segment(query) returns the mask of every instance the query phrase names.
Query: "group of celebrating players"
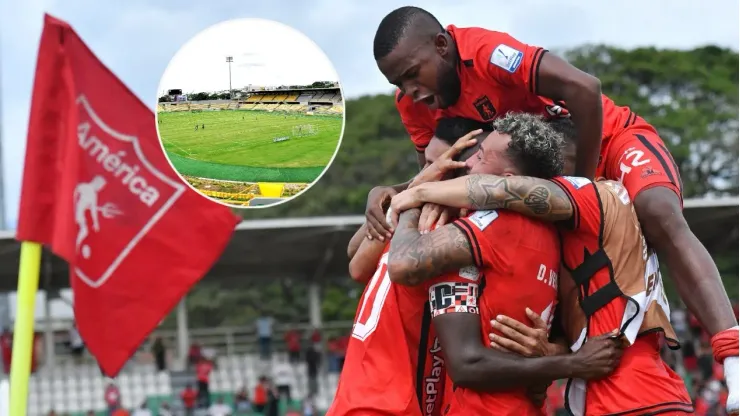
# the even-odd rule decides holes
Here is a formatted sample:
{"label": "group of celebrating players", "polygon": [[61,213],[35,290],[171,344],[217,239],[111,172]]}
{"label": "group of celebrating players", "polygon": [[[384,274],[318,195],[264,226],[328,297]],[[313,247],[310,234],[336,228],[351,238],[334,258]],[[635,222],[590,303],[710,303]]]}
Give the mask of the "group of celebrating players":
{"label": "group of celebrating players", "polygon": [[682,186],[678,168],[655,129],[647,121],[601,94],[600,81],[543,49],[524,44],[506,34],[479,28],[443,27],[433,15],[417,7],[403,7],[388,14],[380,24],[374,39],[374,55],[380,71],[397,87],[396,106],[419,155],[422,171],[407,184],[375,187],[368,197],[367,220],[348,245],[351,277],[367,284],[358,307],[342,375],[328,416],[371,415],[542,415],[545,392],[552,380],[567,379],[565,407],[573,415],[693,414],[692,401],[681,378],[660,359],[661,346],[680,347],[671,325],[656,253],[663,259],[685,304],[711,334],[714,358],[724,365],[728,414],[738,414],[738,325],[711,257],[689,229],[682,213]]}

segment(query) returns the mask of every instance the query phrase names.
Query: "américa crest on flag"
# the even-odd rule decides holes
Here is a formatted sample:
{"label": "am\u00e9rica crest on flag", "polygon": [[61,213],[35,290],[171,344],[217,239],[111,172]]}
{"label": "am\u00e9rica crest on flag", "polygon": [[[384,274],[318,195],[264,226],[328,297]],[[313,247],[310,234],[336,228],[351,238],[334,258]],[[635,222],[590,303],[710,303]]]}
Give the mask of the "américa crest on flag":
{"label": "am\u00e9rica crest on flag", "polygon": [[147,336],[187,292],[213,265],[225,248],[240,218],[228,209],[201,196],[182,182],[166,160],[158,141],[153,113],[109,70],[95,56],[67,23],[47,15],[40,44],[29,126],[17,236],[18,240],[40,242],[50,247],[53,252],[69,262],[77,326],[88,348],[108,375],[115,375]]}

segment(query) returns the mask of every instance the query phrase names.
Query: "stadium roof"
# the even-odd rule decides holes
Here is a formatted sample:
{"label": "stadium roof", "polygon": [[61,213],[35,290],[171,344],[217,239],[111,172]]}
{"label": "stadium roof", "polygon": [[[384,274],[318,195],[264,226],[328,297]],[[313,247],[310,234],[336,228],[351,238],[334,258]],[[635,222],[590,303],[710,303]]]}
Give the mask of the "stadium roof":
{"label": "stadium roof", "polygon": [[[218,280],[224,288],[244,285],[245,280],[284,278],[319,279],[346,277],[347,270],[346,246],[354,232],[364,221],[364,216],[333,216],[329,217],[289,218],[244,221],[238,225],[234,237],[221,258],[205,278],[211,280]],[[686,200],[685,205],[685,215],[689,224],[697,236],[710,251],[723,250],[738,244],[738,198],[725,198],[709,200]],[[0,231],[0,291],[12,291],[16,288],[20,244],[14,240],[14,232]],[[51,271],[47,277],[42,266],[40,288],[56,290],[69,287],[67,264],[54,256],[51,261]]]}
{"label": "stadium roof", "polygon": [[339,86],[334,87],[309,88],[289,88],[281,89],[259,90],[240,90],[243,92],[251,94],[272,93],[292,92],[315,91],[321,91],[340,90]]}

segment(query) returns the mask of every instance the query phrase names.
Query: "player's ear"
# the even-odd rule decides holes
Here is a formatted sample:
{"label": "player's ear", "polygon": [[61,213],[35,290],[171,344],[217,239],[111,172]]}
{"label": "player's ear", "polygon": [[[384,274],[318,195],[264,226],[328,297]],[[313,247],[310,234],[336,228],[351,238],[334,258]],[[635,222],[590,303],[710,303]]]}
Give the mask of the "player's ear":
{"label": "player's ear", "polygon": [[450,40],[446,32],[441,32],[435,36],[434,42],[438,54],[443,57],[447,56],[449,52],[449,44]]}

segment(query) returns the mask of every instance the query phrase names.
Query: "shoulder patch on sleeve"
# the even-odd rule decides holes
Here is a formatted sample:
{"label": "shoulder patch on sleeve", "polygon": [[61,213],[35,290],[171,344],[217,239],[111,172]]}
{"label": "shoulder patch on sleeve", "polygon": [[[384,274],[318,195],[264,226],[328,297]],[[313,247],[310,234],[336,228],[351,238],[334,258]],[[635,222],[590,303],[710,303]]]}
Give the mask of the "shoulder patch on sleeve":
{"label": "shoulder patch on sleeve", "polygon": [[467,218],[481,230],[481,231],[488,227],[498,216],[497,210],[484,210],[482,211],[477,211],[472,214]]}
{"label": "shoulder patch on sleeve", "polygon": [[591,183],[589,179],[581,177],[565,176],[561,177],[566,180],[572,184],[576,189],[580,189],[582,187]]}
{"label": "shoulder patch on sleeve", "polygon": [[490,63],[499,67],[513,74],[519,67],[523,58],[523,52],[504,44],[501,44],[495,48],[490,58]]}
{"label": "shoulder patch on sleeve", "polygon": [[458,274],[462,278],[473,281],[477,282],[479,278],[480,274],[478,268],[475,266],[470,265],[472,266],[467,266],[460,269]]}

